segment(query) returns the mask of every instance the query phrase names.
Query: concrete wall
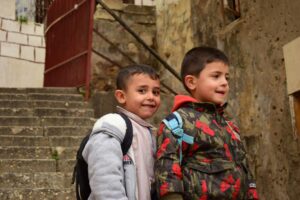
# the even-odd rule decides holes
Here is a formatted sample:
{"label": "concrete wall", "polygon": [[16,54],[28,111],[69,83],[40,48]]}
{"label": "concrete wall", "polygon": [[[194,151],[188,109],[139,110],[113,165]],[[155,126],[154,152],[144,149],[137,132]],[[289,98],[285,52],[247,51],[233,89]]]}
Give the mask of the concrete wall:
{"label": "concrete wall", "polygon": [[15,17],[16,3],[14,0],[1,0],[0,5],[0,17],[5,17],[5,18],[14,20],[16,16]]}
{"label": "concrete wall", "polygon": [[[248,151],[251,168],[256,177],[260,196],[262,200],[298,200],[300,195],[299,187],[300,181],[300,145],[298,137],[293,133],[286,86],[285,66],[282,47],[300,35],[300,11],[300,2],[294,1],[271,0],[259,1],[241,1],[241,19],[232,22],[225,12],[225,19],[222,15],[221,1],[211,0],[172,0],[168,4],[162,0],[158,0],[158,5],[168,6],[164,9],[158,8],[158,28],[158,41],[165,41],[163,46],[159,45],[160,51],[164,53],[164,49],[170,49],[170,53],[164,56],[175,66],[179,66],[183,55],[191,46],[208,45],[223,49],[231,60],[231,80],[230,84],[231,90],[229,99],[230,109],[238,119],[243,137]],[[183,24],[178,24],[186,17],[182,17],[177,13],[190,13],[190,20]],[[191,45],[186,43],[183,38],[190,36]],[[174,29],[172,33],[162,30]],[[174,36],[181,39],[174,41]],[[178,6],[183,4],[191,6]],[[186,28],[178,28],[187,26]]]}
{"label": "concrete wall", "polygon": [[43,85],[45,53],[45,46],[43,34],[44,26],[40,24],[28,23],[20,23],[17,21],[5,18],[0,17],[0,87],[42,87]]}

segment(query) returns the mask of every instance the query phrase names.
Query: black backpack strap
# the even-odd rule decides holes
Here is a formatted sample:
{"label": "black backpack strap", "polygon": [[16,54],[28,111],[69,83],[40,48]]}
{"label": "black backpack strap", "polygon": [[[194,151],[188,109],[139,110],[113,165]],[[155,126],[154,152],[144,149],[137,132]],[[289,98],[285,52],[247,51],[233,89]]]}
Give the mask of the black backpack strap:
{"label": "black backpack strap", "polygon": [[121,144],[121,148],[124,156],[125,155],[126,155],[132,143],[133,135],[133,131],[132,124],[129,118],[123,113],[119,113],[121,117],[125,120],[126,125],[127,129],[126,127],[126,132],[122,143]]}

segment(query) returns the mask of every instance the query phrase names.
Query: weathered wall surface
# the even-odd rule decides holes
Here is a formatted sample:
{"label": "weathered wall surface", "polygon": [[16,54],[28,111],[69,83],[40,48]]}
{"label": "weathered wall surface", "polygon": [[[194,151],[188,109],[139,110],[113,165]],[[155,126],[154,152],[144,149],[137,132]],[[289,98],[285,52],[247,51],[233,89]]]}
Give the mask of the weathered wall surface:
{"label": "weathered wall surface", "polygon": [[25,23],[21,23],[15,20],[0,17],[0,83],[0,87],[43,87],[44,70],[45,54],[44,27],[42,24],[30,23],[32,22]]}
{"label": "weathered wall surface", "polygon": [[[112,91],[115,87],[115,77],[121,66],[125,66],[134,62],[146,64],[156,67],[156,62],[149,52],[141,45],[115,20],[104,10],[99,5],[94,17],[95,19],[94,26],[95,30],[105,37],[106,39],[104,39],[95,32],[93,35],[93,49],[99,53],[93,53],[92,64],[92,86],[94,91]],[[106,1],[107,5],[131,28],[146,42],[146,44],[152,48],[156,48],[155,38],[156,32],[155,7],[146,7],[124,4],[120,1],[114,0],[116,1]],[[129,59],[117,50],[118,47],[123,52],[129,56]],[[107,42],[106,38],[117,47],[117,48]],[[112,63],[108,60],[114,61]]]}
{"label": "weathered wall surface", "polygon": [[[192,48],[196,42],[194,37],[191,5],[191,1],[184,1],[172,0],[168,1],[160,0],[156,0],[157,31],[157,42],[158,46],[157,49],[159,54],[165,59],[167,63],[171,66],[180,74],[180,67],[182,58],[187,49]],[[172,86],[172,88],[176,88],[177,92],[184,91],[180,81],[174,78],[167,70],[163,70],[163,74],[162,81],[166,82],[167,85]]]}
{"label": "weathered wall surface", "polygon": [[[230,24],[228,20],[223,21],[220,1],[210,0],[172,0],[166,9],[157,8],[163,18],[158,18],[158,30],[174,29],[174,27],[189,26],[185,29],[177,29],[177,33],[158,34],[158,41],[173,41],[172,43],[165,42],[163,47],[159,46],[159,50],[181,48],[181,51],[171,51],[168,60],[173,62],[173,66],[179,66],[183,55],[189,48],[183,40],[174,41],[174,35],[178,38],[184,38],[190,35],[191,46],[210,45],[224,50],[231,60],[230,107],[240,122],[241,133],[245,140],[251,166],[257,180],[259,192],[262,200],[298,200],[300,195],[299,187],[300,181],[300,148],[299,140],[295,138],[292,130],[286,86],[285,70],[282,46],[300,35],[300,11],[300,3],[296,1],[271,0],[265,1],[241,1],[241,19]],[[183,19],[177,14],[191,12],[191,22],[181,25],[177,22]],[[185,6],[186,11],[182,11],[182,3],[190,4],[190,10]],[[158,0],[162,5],[164,0]],[[192,34],[187,30],[192,30]]]}

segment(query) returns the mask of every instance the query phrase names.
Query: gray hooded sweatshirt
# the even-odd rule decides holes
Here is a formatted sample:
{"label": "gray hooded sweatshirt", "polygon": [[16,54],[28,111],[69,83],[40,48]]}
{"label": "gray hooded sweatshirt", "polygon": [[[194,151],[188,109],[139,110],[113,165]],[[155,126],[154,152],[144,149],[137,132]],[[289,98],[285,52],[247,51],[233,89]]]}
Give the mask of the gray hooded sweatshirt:
{"label": "gray hooded sweatshirt", "polygon": [[[91,136],[82,153],[83,157],[88,164],[88,172],[91,190],[89,200],[137,200],[139,195],[137,189],[137,175],[136,171],[134,151],[132,147],[128,151],[127,155],[123,157],[123,155],[120,144],[124,138],[126,130],[126,124],[123,118],[119,114],[111,113],[104,116],[97,120],[93,128]],[[94,133],[101,131],[100,133],[94,134]]]}

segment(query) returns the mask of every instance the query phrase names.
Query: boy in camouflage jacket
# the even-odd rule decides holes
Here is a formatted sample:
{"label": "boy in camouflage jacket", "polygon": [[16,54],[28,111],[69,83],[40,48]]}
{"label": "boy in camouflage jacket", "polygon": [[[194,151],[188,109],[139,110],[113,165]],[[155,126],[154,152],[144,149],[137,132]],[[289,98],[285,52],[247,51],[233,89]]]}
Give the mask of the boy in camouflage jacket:
{"label": "boy in camouflage jacket", "polygon": [[[163,122],[160,126],[158,134],[158,147],[155,171],[157,183],[157,187],[160,199],[167,200],[178,200],[182,199],[187,200],[258,200],[258,196],[255,183],[247,163],[245,150],[241,141],[238,127],[224,115],[225,103],[229,90],[228,79],[229,81],[229,63],[228,59],[224,53],[214,48],[206,47],[196,47],[187,52],[182,63],[181,69],[181,73],[183,84],[191,96],[179,95],[175,97],[174,105],[172,111],[177,111],[182,119],[184,133],[194,138],[193,144],[188,144],[183,141],[182,146],[178,143],[179,139]],[[170,114],[166,119],[170,118]]]}

